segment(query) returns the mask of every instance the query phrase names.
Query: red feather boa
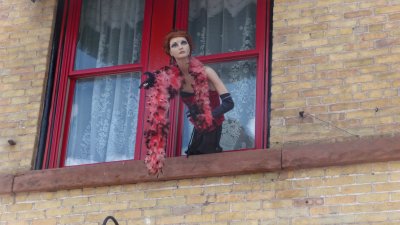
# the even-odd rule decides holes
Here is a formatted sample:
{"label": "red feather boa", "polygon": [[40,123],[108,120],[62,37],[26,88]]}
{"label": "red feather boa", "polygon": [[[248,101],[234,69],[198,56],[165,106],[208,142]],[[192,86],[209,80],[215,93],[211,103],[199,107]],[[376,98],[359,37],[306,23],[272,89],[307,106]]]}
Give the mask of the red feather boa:
{"label": "red feather boa", "polygon": [[[169,109],[169,100],[179,93],[182,83],[183,77],[179,69],[175,64],[169,67],[165,67],[160,70],[155,72],[156,76],[155,81],[155,85],[148,91],[146,106],[149,112],[147,121],[149,125],[144,133],[146,141],[147,153],[145,160],[147,168],[150,174],[157,174],[161,172],[165,161],[165,151],[166,143],[169,127],[168,113]],[[203,64],[195,58],[191,58],[190,61],[189,74],[193,77],[195,82],[192,86],[195,94],[195,99],[197,103],[197,106],[200,111],[195,120],[191,118],[190,119],[196,129],[201,131],[208,130],[213,125],[213,119],[210,106],[208,80]]]}

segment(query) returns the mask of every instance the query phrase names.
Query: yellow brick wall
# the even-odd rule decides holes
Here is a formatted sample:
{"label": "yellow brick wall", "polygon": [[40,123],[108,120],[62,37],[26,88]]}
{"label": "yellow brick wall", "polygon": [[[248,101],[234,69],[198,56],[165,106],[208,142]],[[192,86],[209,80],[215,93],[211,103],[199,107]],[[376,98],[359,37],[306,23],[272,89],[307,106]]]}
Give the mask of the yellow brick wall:
{"label": "yellow brick wall", "polygon": [[[52,26],[56,2],[55,0],[43,0],[33,3],[29,0],[6,0],[0,2],[0,120],[0,173],[15,173],[21,171],[25,171],[31,168],[33,152],[35,148],[35,140],[38,133],[37,129],[47,67]],[[12,147],[6,142],[10,139],[15,140],[18,144]]]}
{"label": "yellow brick wall", "polygon": [[[356,135],[363,136],[398,133],[400,124],[400,75],[399,71],[400,55],[400,2],[396,1],[376,0],[334,0],[330,1],[320,0],[303,1],[299,0],[276,0],[274,9],[273,22],[273,28],[271,110],[271,147],[293,142],[301,143],[331,140],[335,139],[352,138]],[[299,118],[299,111],[305,111],[305,118]]]}
{"label": "yellow brick wall", "polygon": [[[0,225],[39,225],[70,224],[97,225],[108,215],[114,215],[122,225],[135,224],[297,224],[400,224],[400,162],[378,163],[247,175],[178,180],[117,186],[35,193],[18,193],[14,195],[0,195]],[[352,136],[334,126],[362,136],[395,133],[399,131],[400,80],[399,69],[400,49],[400,2],[391,0],[275,0],[274,12],[271,113],[271,146],[278,146],[284,143],[338,140]],[[56,0],[40,0],[33,4],[30,0],[0,0],[0,173],[15,173],[29,170],[35,149],[39,116],[48,61],[51,32]],[[306,114],[306,118],[298,119],[298,111],[303,111],[333,124],[327,124]],[[17,140],[17,146],[8,146],[7,139]]]}
{"label": "yellow brick wall", "polygon": [[219,224],[223,225],[294,224],[298,225],[325,224],[400,224],[400,162],[380,163],[313,169],[260,174],[165,181],[118,186],[40,193],[18,193],[14,196],[8,195],[0,195],[0,225],[48,225],[63,224],[98,225],[109,215],[115,216],[121,225],[142,224]]}

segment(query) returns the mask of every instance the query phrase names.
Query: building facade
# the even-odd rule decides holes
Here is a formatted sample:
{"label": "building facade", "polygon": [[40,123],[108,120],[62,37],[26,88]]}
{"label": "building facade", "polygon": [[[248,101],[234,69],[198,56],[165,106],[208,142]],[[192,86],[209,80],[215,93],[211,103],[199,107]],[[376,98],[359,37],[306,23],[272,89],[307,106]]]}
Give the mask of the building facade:
{"label": "building facade", "polygon": [[[137,1],[53,0],[0,0],[0,225],[101,224],[108,215],[114,216],[120,224],[398,224],[400,220],[400,71],[400,3],[394,0],[276,0],[218,1],[156,0]],[[146,111],[144,105],[145,91],[137,89],[143,72],[156,69],[169,62],[161,47],[163,36],[173,28],[188,29],[194,37],[196,48],[195,55],[218,71],[235,98],[235,110],[227,114],[222,141],[226,152],[186,158],[181,150],[187,141],[189,127],[182,118],[183,107],[175,99],[172,105],[170,138],[168,143],[166,164],[162,174],[154,176],[147,173],[143,160],[145,154],[142,141]],[[125,112],[124,132],[118,130],[103,146],[110,146],[100,158],[89,157],[102,150],[101,126],[88,122],[106,114],[110,105],[103,104],[110,82],[113,90],[119,101],[134,111]],[[88,114],[82,113],[89,100],[92,106],[98,100],[100,106]],[[87,127],[91,128],[91,147],[84,146]],[[120,115],[123,110],[113,110],[115,115]]]}

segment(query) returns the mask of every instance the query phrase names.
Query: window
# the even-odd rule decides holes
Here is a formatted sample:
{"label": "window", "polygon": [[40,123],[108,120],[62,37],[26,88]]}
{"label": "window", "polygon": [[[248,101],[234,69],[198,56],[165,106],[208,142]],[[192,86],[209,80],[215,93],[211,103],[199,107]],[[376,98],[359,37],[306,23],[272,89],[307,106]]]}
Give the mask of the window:
{"label": "window", "polygon": [[[43,164],[40,168],[49,168],[124,160],[142,159],[146,153],[142,141],[146,111],[144,104],[146,100],[144,91],[138,89],[143,71],[156,69],[168,63],[168,58],[161,50],[163,36],[173,28],[188,29],[194,40],[195,48],[193,54],[206,64],[214,68],[221,77],[233,96],[236,105],[235,109],[227,114],[223,127],[222,147],[226,150],[249,149],[266,147],[267,121],[266,117],[267,69],[267,5],[270,1],[260,0],[166,0],[162,1],[148,0],[121,0],[115,1],[93,0],[65,0],[64,11],[54,84],[45,151],[43,155]],[[171,104],[170,116],[171,126],[167,150],[167,156],[179,156],[186,147],[191,133],[191,128],[184,116],[184,105],[175,98]]]}
{"label": "window", "polygon": [[[193,39],[195,48],[192,54],[213,68],[219,75],[231,93],[235,103],[235,108],[226,114],[220,143],[224,151],[243,149],[265,148],[266,121],[265,112],[266,100],[264,92],[267,86],[265,76],[266,59],[265,55],[266,39],[265,33],[266,21],[266,10],[267,6],[265,1],[248,0],[244,1],[227,1],[221,0],[217,1],[205,0],[190,0],[181,2],[179,11],[187,12],[177,21],[184,21],[176,25],[188,30]],[[187,147],[190,138],[192,127],[185,117],[183,123],[183,135],[181,147],[177,150],[183,152]]]}

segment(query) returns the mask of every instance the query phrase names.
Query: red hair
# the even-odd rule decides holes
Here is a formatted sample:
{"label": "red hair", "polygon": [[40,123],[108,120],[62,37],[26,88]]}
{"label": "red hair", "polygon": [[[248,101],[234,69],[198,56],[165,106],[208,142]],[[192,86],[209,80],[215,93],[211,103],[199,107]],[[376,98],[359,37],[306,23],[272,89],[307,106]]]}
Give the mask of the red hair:
{"label": "red hair", "polygon": [[187,41],[189,45],[190,49],[190,54],[191,54],[193,47],[192,39],[188,32],[183,30],[174,30],[170,32],[164,37],[164,39],[163,48],[165,53],[169,56],[170,56],[170,43],[171,39],[178,37],[184,37]]}

